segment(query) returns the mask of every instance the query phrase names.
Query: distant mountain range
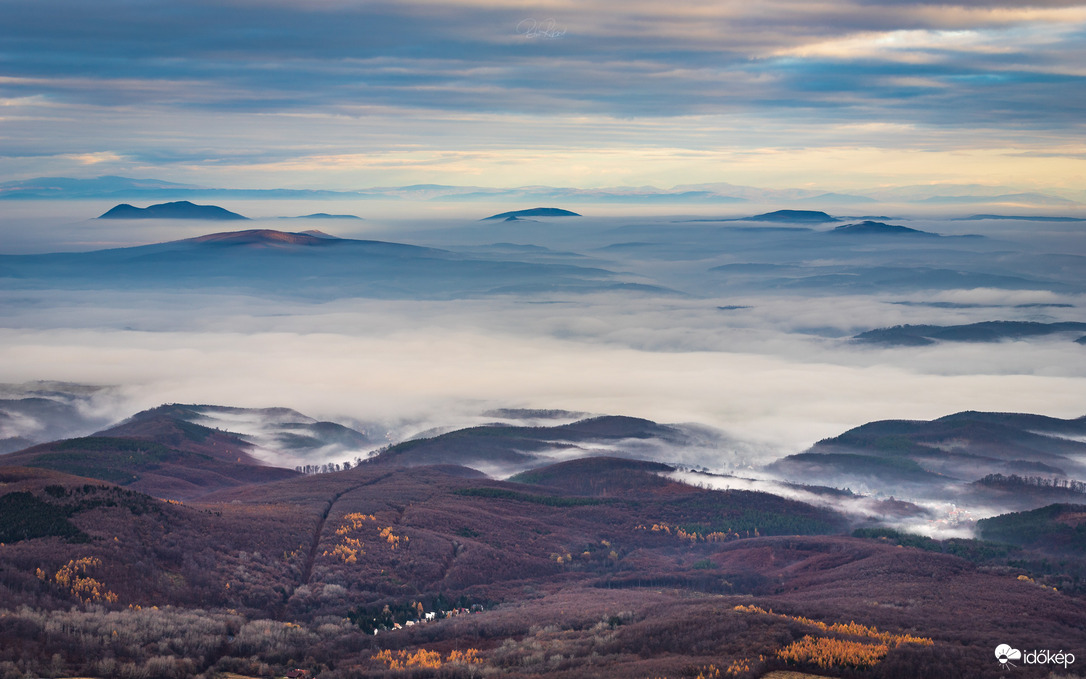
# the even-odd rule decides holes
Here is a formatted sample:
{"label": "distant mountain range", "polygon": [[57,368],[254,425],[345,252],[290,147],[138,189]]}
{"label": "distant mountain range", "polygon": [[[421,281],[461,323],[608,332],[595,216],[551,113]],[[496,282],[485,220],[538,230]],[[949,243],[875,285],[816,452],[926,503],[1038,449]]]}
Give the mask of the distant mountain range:
{"label": "distant mountain range", "polygon": [[961,204],[992,203],[997,204],[1027,204],[1051,206],[1074,206],[1080,204],[1075,201],[1063,198],[1037,193],[1014,193],[990,196],[986,195],[971,195],[933,196],[917,200],[916,202],[930,204],[942,204],[946,205]]}
{"label": "distant mountain range", "polygon": [[44,177],[0,183],[0,197],[5,199],[22,198],[40,199],[45,198],[57,198],[62,199],[107,197],[118,194],[137,195],[148,193],[177,191],[181,192],[202,190],[199,186],[152,179],[138,179],[114,176],[102,176],[94,178],[86,178]]}
{"label": "distant mountain range", "polygon": [[1052,216],[1034,215],[1007,215],[985,214],[977,214],[966,217],[956,218],[956,221],[1004,220],[1047,222],[1085,222],[1086,218]]}
{"label": "distant mountain range", "polygon": [[[100,479],[163,497],[192,499],[236,487],[292,478],[297,472],[268,464],[283,464],[309,472],[359,464],[374,469],[440,467],[460,475],[482,473],[495,479],[517,474],[520,481],[581,488],[575,474],[562,482],[552,473],[537,472],[557,462],[579,459],[622,458],[659,473],[676,470],[669,460],[688,459],[692,450],[716,450],[727,441],[721,432],[693,425],[669,425],[635,417],[611,416],[582,417],[571,422],[537,425],[492,423],[407,440],[377,448],[386,439],[380,430],[364,431],[333,422],[318,421],[288,408],[243,408],[209,405],[169,404],[138,413],[123,422],[88,435],[37,444],[0,457],[0,465],[22,465]],[[954,501],[960,505],[1026,510],[1061,501],[1086,501],[1086,466],[1086,418],[1064,419],[1017,413],[962,412],[930,421],[887,420],[867,423],[769,464],[762,470],[811,493],[822,492],[810,484],[904,497]],[[579,414],[497,411],[519,422],[569,420]],[[42,417],[63,416],[38,407]],[[0,415],[12,407],[0,402]]]}
{"label": "distant mountain range", "polygon": [[396,187],[374,187],[356,190],[284,189],[234,189],[207,187],[150,179],[105,176],[86,179],[47,177],[0,183],[0,199],[65,199],[124,198],[144,200],[202,198],[257,199],[280,198],[332,199],[337,198],[397,200],[556,202],[719,204],[763,203],[823,205],[859,205],[880,202],[960,205],[975,204],[1035,205],[1039,207],[1082,206],[1072,200],[1044,193],[1023,193],[991,187],[960,185],[931,185],[873,190],[862,195],[833,193],[807,189],[771,189],[719,183],[677,186],[667,189],[650,186],[632,187],[608,187],[588,189],[563,187],[533,186],[507,188],[436,185],[416,185]]}

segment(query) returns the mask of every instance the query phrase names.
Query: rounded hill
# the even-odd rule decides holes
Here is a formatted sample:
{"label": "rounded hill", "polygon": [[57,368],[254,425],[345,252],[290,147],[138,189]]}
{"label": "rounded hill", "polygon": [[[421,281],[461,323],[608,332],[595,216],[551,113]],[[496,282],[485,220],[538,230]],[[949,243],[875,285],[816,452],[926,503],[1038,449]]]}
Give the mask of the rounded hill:
{"label": "rounded hill", "polygon": [[145,208],[138,208],[128,204],[119,204],[102,215],[97,219],[178,219],[223,221],[238,220],[244,220],[248,218],[218,206],[210,205],[197,205],[188,201],[178,201],[152,205]]}
{"label": "rounded hill", "polygon": [[507,212],[502,213],[485,218],[484,221],[491,220],[509,220],[514,218],[527,217],[560,217],[583,216],[577,213],[559,208],[545,207],[534,208]]}

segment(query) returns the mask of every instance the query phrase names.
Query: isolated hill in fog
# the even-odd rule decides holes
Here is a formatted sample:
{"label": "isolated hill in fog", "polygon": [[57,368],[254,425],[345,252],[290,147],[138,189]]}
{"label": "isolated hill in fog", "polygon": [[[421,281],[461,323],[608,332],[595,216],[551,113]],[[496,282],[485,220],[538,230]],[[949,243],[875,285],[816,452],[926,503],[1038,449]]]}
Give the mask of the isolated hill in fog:
{"label": "isolated hill in fog", "polygon": [[41,442],[61,437],[72,429],[89,424],[89,420],[73,402],[37,396],[17,399],[0,399],[0,431],[3,435],[0,439],[0,454],[22,449]]}
{"label": "isolated hill in fog", "polygon": [[292,232],[286,232],[269,229],[254,229],[252,230],[214,233],[183,240],[182,243],[210,244],[227,246],[234,245],[241,246],[272,247],[280,245],[307,246],[319,246],[332,245],[337,240],[341,240],[318,231]]}
{"label": "isolated hill in fog", "polygon": [[144,208],[138,208],[128,204],[119,204],[102,215],[97,219],[181,219],[223,221],[238,220],[244,220],[248,218],[220,207],[212,205],[197,205],[187,201],[177,201],[168,203],[157,204]]}
{"label": "isolated hill in fog", "polygon": [[780,222],[814,224],[841,221],[821,211],[803,210],[782,209],[745,218],[743,221],[757,221]]}
{"label": "isolated hill in fog", "polygon": [[198,404],[168,404],[136,414],[122,427],[130,434],[146,422],[154,422],[166,418],[177,422],[182,426],[194,425],[227,432],[244,442],[247,452],[262,462],[292,467],[304,464],[317,464],[333,460],[339,461],[362,457],[386,441],[380,430],[362,431],[334,422],[318,420],[292,409],[283,407],[251,408]]}
{"label": "isolated hill in fog", "polygon": [[898,225],[894,225],[875,221],[866,220],[858,223],[843,225],[834,228],[830,233],[845,235],[880,235],[937,237],[937,234]]}
{"label": "isolated hill in fog", "polygon": [[660,475],[674,471],[674,467],[657,462],[603,456],[571,460],[541,467],[515,475],[509,481],[548,487],[575,494],[593,496],[608,496],[639,492],[650,492],[673,485],[675,482]]}
{"label": "isolated hill in fog", "polygon": [[493,475],[504,475],[547,464],[555,459],[596,454],[601,450],[625,457],[641,457],[645,453],[629,452],[656,449],[685,444],[691,435],[681,428],[638,418],[619,416],[601,416],[555,426],[523,426],[491,425],[460,429],[436,436],[406,441],[390,446],[367,463],[412,466],[439,464],[454,464],[479,469]]}
{"label": "isolated hill in fog", "polygon": [[250,454],[252,445],[231,434],[192,423],[178,417],[171,407],[165,406],[133,417],[121,424],[89,436],[46,443],[0,457],[0,465],[41,468],[114,483],[160,497],[189,500],[223,488],[288,479],[299,475],[296,471],[264,465]]}
{"label": "isolated hill in fog", "polygon": [[1058,503],[1030,511],[1007,514],[978,521],[978,533],[986,539],[1020,546],[1044,549],[1049,552],[1086,554],[1086,503],[1086,494],[1078,498],[1079,504]]}
{"label": "isolated hill in fog", "polygon": [[331,214],[322,212],[320,213],[316,213],[295,217],[295,219],[317,219],[346,220],[361,220],[364,218],[350,214]]}
{"label": "isolated hill in fog", "polygon": [[580,214],[570,211],[558,208],[544,207],[533,208],[506,212],[487,217],[483,221],[525,217],[560,217],[581,216]]}
{"label": "isolated hill in fog", "polygon": [[1086,322],[1064,322],[1046,323],[1027,321],[986,321],[971,324],[943,326],[939,325],[901,325],[888,328],[875,329],[858,334],[852,338],[858,342],[888,346],[922,346],[935,344],[940,341],[955,342],[993,342],[1046,336],[1064,333],[1078,333],[1086,330]]}
{"label": "isolated hill in fog", "polygon": [[803,453],[791,455],[769,465],[769,470],[791,480],[857,488],[868,486],[901,495],[908,492],[927,497],[943,497],[956,501],[982,501],[987,493],[993,495],[992,505],[1016,508],[1042,505],[1024,491],[1015,498],[1007,498],[996,484],[971,484],[975,480],[994,474],[1052,478],[1086,479],[1086,443],[1079,439],[1086,436],[1086,418],[1064,419],[1017,413],[963,412],[928,421],[887,420],[868,423],[819,442]]}
{"label": "isolated hill in fog", "polygon": [[19,384],[0,384],[0,454],[24,449],[35,444],[90,433],[109,424],[109,417],[91,407],[91,400],[104,389],[100,387],[61,382],[38,381]]}
{"label": "isolated hill in fog", "polygon": [[309,299],[331,299],[353,297],[447,299],[506,293],[629,291],[667,293],[673,292],[647,283],[634,274],[620,275],[605,269],[554,262],[525,261],[512,252],[481,258],[469,254],[391,242],[337,238],[310,232],[295,233],[266,229],[217,233],[160,244],[88,252],[0,256],[0,266],[10,286],[30,288],[118,289],[231,290]]}

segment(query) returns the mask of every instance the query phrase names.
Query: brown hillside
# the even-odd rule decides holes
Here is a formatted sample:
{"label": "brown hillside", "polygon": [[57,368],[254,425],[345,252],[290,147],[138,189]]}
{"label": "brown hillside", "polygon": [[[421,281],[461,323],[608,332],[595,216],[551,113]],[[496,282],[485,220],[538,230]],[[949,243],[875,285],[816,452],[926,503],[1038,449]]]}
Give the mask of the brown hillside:
{"label": "brown hillside", "polygon": [[[598,497],[550,486],[466,478],[459,469],[365,465],[346,471],[221,490],[192,505],[165,502],[113,485],[27,469],[0,469],[0,503],[38,534],[0,546],[0,601],[0,663],[20,661],[39,675],[58,662],[72,675],[108,676],[102,657],[137,668],[170,667],[155,676],[190,676],[211,670],[281,675],[297,665],[328,679],[401,676],[620,677],[693,677],[705,672],[752,678],[774,669],[819,670],[812,662],[788,660],[782,653],[809,636],[854,652],[890,642],[875,663],[861,670],[841,664],[821,670],[834,676],[899,677],[998,677],[1001,672],[990,651],[1008,639],[1024,647],[1074,648],[1086,620],[1080,601],[1006,569],[983,568],[957,557],[840,535],[848,526],[832,512],[762,493],[705,490],[672,482],[646,488],[631,486]],[[406,674],[389,668],[395,658],[434,658],[441,666]],[[101,599],[87,603],[88,590],[74,590],[69,575],[72,563],[83,564],[76,576],[94,579]],[[60,523],[34,523],[44,506],[80,531],[74,535]],[[614,473],[595,459],[579,471],[586,476]],[[465,611],[455,618],[436,617],[453,608]],[[405,626],[434,612],[435,621]],[[478,663],[456,656],[473,649]]]}

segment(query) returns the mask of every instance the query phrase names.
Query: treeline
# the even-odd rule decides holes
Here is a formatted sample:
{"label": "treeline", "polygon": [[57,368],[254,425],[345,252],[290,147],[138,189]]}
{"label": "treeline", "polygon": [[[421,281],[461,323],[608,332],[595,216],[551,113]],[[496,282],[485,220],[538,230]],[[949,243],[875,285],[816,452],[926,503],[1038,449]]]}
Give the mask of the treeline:
{"label": "treeline", "polygon": [[40,537],[59,537],[71,540],[85,541],[89,539],[87,535],[68,520],[69,514],[62,509],[39,499],[28,492],[17,492],[0,496],[0,539],[0,543],[12,543]]}
{"label": "treeline", "polygon": [[318,474],[331,473],[349,470],[356,466],[360,462],[357,460],[353,463],[349,460],[339,463],[326,463],[318,465],[307,464],[294,467],[295,471],[308,475]]}
{"label": "treeline", "polygon": [[54,449],[58,451],[76,450],[82,452],[105,452],[109,453],[122,452],[136,453],[149,456],[153,459],[158,460],[166,459],[176,452],[162,444],[138,439],[115,437],[91,436],[64,440],[53,444]]}
{"label": "treeline", "polygon": [[126,509],[135,517],[147,513],[163,515],[162,502],[146,494],[114,486],[85,484],[81,486],[66,487],[58,485],[50,485],[43,488],[46,494],[61,501],[64,509],[69,515],[103,507],[109,508],[118,507]]}
{"label": "treeline", "polygon": [[715,533],[734,534],[738,537],[748,537],[782,535],[821,535],[837,533],[838,528],[836,524],[819,517],[790,513],[748,509],[724,516],[710,523],[689,523],[678,526],[689,534],[708,535]]}
{"label": "treeline", "polygon": [[117,487],[86,484],[69,488],[58,485],[49,485],[44,488],[45,494],[55,502],[40,498],[27,491],[11,493],[0,496],[0,543],[12,543],[40,537],[59,537],[71,542],[86,542],[91,539],[68,519],[79,513],[102,507],[122,507],[137,516],[150,512],[163,513],[159,503],[149,496]]}
{"label": "treeline", "polygon": [[359,467],[364,461],[362,457],[357,457],[352,460],[345,460],[342,462],[332,462],[320,464],[310,464],[295,466],[295,471],[308,475],[331,473],[350,470]]}
{"label": "treeline", "polygon": [[[1039,510],[999,516],[978,521],[978,530],[983,539],[952,538],[944,540],[937,540],[924,536],[901,532],[888,528],[861,528],[853,532],[854,537],[876,539],[907,547],[957,556],[997,572],[1025,573],[1037,582],[1071,595],[1086,595],[1086,559],[1061,548],[1076,538],[1086,544],[1086,523],[1077,530],[1055,520],[1062,508],[1073,507],[1077,505],[1053,505]],[[1065,552],[1057,558],[1048,551],[1026,551],[1030,548],[1036,549],[1040,546]]]}
{"label": "treeline", "polygon": [[1079,494],[1086,494],[1086,482],[1079,481],[1068,478],[1056,478],[1033,476],[1006,475],[995,473],[979,479],[976,483],[987,486],[1013,489],[1022,488],[1059,489]]}
{"label": "treeline", "polygon": [[926,551],[953,555],[977,563],[983,563],[1017,554],[1021,550],[1015,546],[984,540],[957,538],[938,540],[917,534],[905,533],[890,528],[880,527],[878,528],[859,528],[852,533],[853,537],[876,539],[887,541],[900,546],[917,548]]}
{"label": "treeline", "polygon": [[1086,522],[1075,525],[1061,521],[1062,516],[1086,512],[1086,505],[1076,504],[1053,504],[1035,510],[1011,513],[980,520],[977,524],[978,531],[983,538],[1051,551],[1086,554]]}
{"label": "treeline", "polygon": [[849,522],[837,512],[760,491],[726,490],[691,495],[669,502],[660,508],[662,512],[660,518],[698,533],[707,534],[714,532],[738,532],[745,536],[748,530],[753,538],[757,529],[758,535],[804,535],[837,534],[844,532]]}

